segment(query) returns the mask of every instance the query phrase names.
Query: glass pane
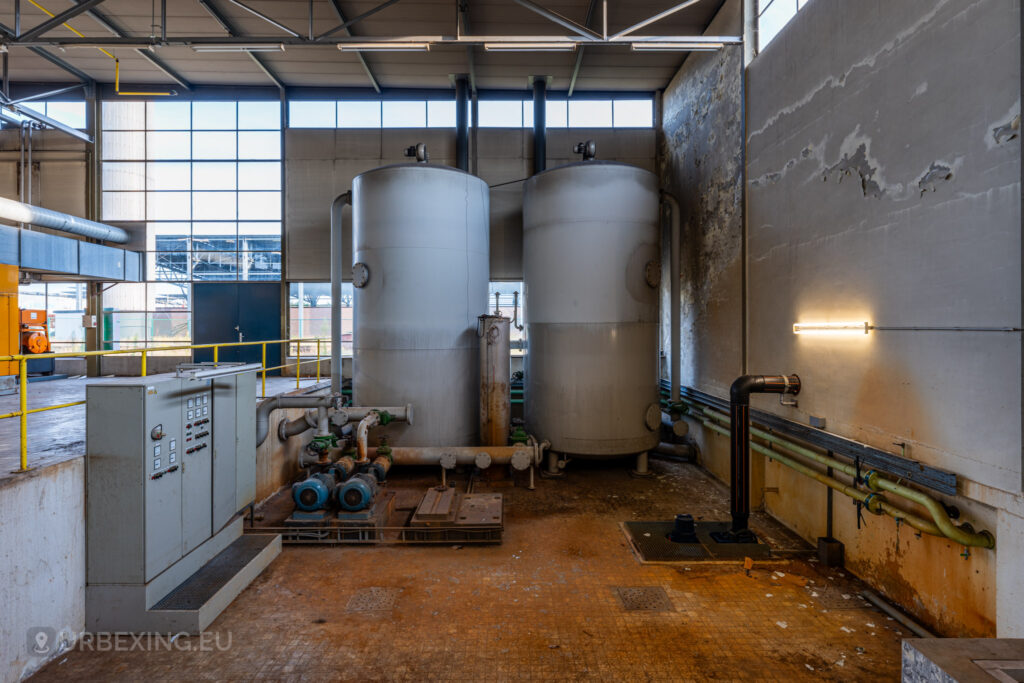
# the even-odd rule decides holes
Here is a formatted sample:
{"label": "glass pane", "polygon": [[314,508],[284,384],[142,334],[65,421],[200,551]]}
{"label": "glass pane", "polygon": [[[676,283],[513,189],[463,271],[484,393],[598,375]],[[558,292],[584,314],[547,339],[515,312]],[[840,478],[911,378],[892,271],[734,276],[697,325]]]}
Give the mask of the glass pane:
{"label": "glass pane", "polygon": [[148,190],[189,190],[191,186],[189,162],[157,162],[147,164],[146,175],[146,186]]}
{"label": "glass pane", "polygon": [[281,224],[274,222],[241,222],[238,226],[239,249],[245,251],[279,251],[281,247]]}
{"label": "glass pane", "polygon": [[140,160],[145,158],[145,132],[107,132],[102,137],[102,159],[107,160]]}
{"label": "glass pane", "polygon": [[126,221],[143,220],[145,216],[145,194],[140,192],[104,192],[102,199],[102,212],[103,220],[114,221]]}
{"label": "glass pane", "polygon": [[407,127],[424,127],[426,123],[426,101],[390,101],[382,103],[382,124],[384,128]]}
{"label": "glass pane", "polygon": [[760,15],[758,19],[758,36],[759,50],[765,46],[774,38],[796,13],[797,9],[796,0],[775,0],[768,5],[766,0],[760,0],[759,7]]}
{"label": "glass pane", "polygon": [[145,130],[145,102],[117,101],[103,101],[102,106],[102,127],[104,131],[113,130]]}
{"label": "glass pane", "polygon": [[145,189],[145,182],[146,176],[144,163],[119,163],[109,162],[102,164],[102,184],[104,190],[121,190],[140,191]]}
{"label": "glass pane", "polygon": [[281,159],[281,133],[276,131],[262,132],[252,132],[244,131],[238,133],[238,159]]}
{"label": "glass pane", "polygon": [[546,103],[546,124],[548,128],[560,128],[567,127],[568,123],[567,110],[567,102],[563,100],[548,100]]}
{"label": "glass pane", "polygon": [[155,101],[146,103],[147,109],[147,130],[187,130],[191,128],[190,107],[190,102],[176,102]]}
{"label": "glass pane", "polygon": [[[49,283],[47,287],[47,308],[48,312],[61,311],[71,311],[81,313],[85,312],[87,296],[85,283]],[[80,317],[77,324],[81,325]]]}
{"label": "glass pane", "polygon": [[235,102],[202,102],[192,102],[192,130],[235,130],[237,121]]}
{"label": "glass pane", "polygon": [[281,164],[277,162],[244,162],[238,164],[238,189],[245,190],[281,190]]}
{"label": "glass pane", "polygon": [[198,252],[193,255],[193,280],[213,281],[228,280],[235,280],[237,272],[237,252],[231,252]]}
{"label": "glass pane", "polygon": [[237,195],[233,192],[192,192],[193,218],[197,220],[234,220],[237,216]]}
{"label": "glass pane", "polygon": [[148,192],[147,196],[146,209],[146,219],[151,221],[160,220],[188,220],[190,216],[190,192]]}
{"label": "glass pane", "polygon": [[428,127],[455,127],[456,123],[455,118],[456,110],[454,101],[436,101],[432,100],[427,102],[427,123]]}
{"label": "glass pane", "polygon": [[522,123],[523,127],[531,128],[533,125],[533,118],[534,104],[532,100],[524,100],[522,103]]}
{"label": "glass pane", "polygon": [[190,279],[189,271],[191,259],[190,252],[184,251],[177,251],[173,252],[148,252],[147,257],[147,276],[148,280],[165,281],[182,281]]}
{"label": "glass pane", "polygon": [[[49,314],[49,337],[51,342],[70,342],[85,343],[85,330],[82,324],[82,316],[84,309],[73,312],[58,312]],[[54,352],[58,350],[53,348]]]}
{"label": "glass pane", "polygon": [[146,314],[142,312],[117,312],[107,310],[103,315],[102,337],[104,342],[113,342],[112,346],[105,346],[110,349],[125,348],[134,348],[130,345],[126,346],[116,343],[121,342],[144,342],[146,329]]}
{"label": "glass pane", "polygon": [[648,128],[653,126],[653,104],[651,100],[615,100],[613,110],[615,127],[643,127]]}
{"label": "glass pane", "polygon": [[289,126],[295,128],[336,128],[336,106],[334,101],[291,101],[289,105]]}
{"label": "glass pane", "polygon": [[281,192],[274,192],[244,192],[238,194],[239,219],[258,220],[281,220]]}
{"label": "glass pane", "polygon": [[147,302],[149,311],[182,310],[190,310],[190,297],[191,289],[188,283],[149,283],[147,287]]}
{"label": "glass pane", "polygon": [[236,132],[193,132],[192,137],[192,159],[234,159],[236,155]]}
{"label": "glass pane", "polygon": [[573,100],[568,103],[568,126],[573,127],[609,127],[613,126],[612,113],[612,100]]}
{"label": "glass pane", "polygon": [[19,285],[18,290],[18,306],[23,309],[46,310],[46,283],[33,283],[26,285]]}
{"label": "glass pane", "polygon": [[[495,294],[499,295],[498,303],[501,314],[511,319],[515,313],[515,293],[517,292],[521,295],[523,291],[523,282],[504,282],[492,281],[489,285],[489,307],[495,303]],[[513,326],[510,330],[510,340],[513,346],[512,355],[523,355],[523,343],[524,333]],[[521,323],[524,319],[524,297],[520,296],[519,300],[518,319]]]}
{"label": "glass pane", "polygon": [[506,101],[482,100],[478,104],[479,127],[523,127],[523,109],[521,100]]}
{"label": "glass pane", "polygon": [[338,103],[338,128],[381,128],[381,103],[377,101],[343,101]]}
{"label": "glass pane", "polygon": [[190,132],[148,132],[146,136],[146,159],[188,159],[190,155]]}
{"label": "glass pane", "polygon": [[232,162],[198,162],[192,164],[193,190],[236,190],[236,164]]}
{"label": "glass pane", "polygon": [[147,314],[150,342],[156,342],[166,345],[175,345],[188,344],[191,339],[191,312],[176,312],[164,311],[162,312],[151,312]]}
{"label": "glass pane", "polygon": [[86,128],[86,111],[84,102],[48,102],[46,108],[47,116],[68,126],[73,128],[82,129]]}
{"label": "glass pane", "polygon": [[238,129],[280,129],[280,103],[276,101],[260,101],[256,102],[238,102]]}
{"label": "glass pane", "polygon": [[185,251],[189,250],[190,224],[186,222],[179,223],[147,223],[147,251]]}
{"label": "glass pane", "polygon": [[244,280],[276,281],[281,279],[281,257],[280,252],[241,252],[240,257],[240,268],[239,279]]}
{"label": "glass pane", "polygon": [[232,222],[220,223],[208,223],[198,222],[193,225],[193,250],[198,251],[227,251],[236,249],[236,237],[237,231],[236,224]]}
{"label": "glass pane", "polygon": [[120,283],[112,286],[104,290],[102,296],[102,306],[104,311],[146,311],[146,283]]}

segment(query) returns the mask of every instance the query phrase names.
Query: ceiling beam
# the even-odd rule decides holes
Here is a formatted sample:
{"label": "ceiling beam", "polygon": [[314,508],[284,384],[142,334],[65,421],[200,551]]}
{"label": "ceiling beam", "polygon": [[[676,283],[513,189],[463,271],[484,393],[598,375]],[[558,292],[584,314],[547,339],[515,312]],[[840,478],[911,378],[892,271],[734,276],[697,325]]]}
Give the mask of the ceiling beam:
{"label": "ceiling beam", "polygon": [[[213,5],[212,0],[198,0],[200,5],[216,20],[229,35],[235,38],[242,37],[241,33],[223,13],[218,8]],[[266,62],[265,60],[258,55],[248,52],[249,56],[256,64],[280,90],[284,91],[286,86],[280,78]]]}
{"label": "ceiling beam", "polygon": [[648,18],[621,31],[608,38],[614,40],[620,39],[638,30],[658,21],[679,11],[695,4],[702,0],[686,0],[658,14]]}
{"label": "ceiling beam", "polygon": [[[320,42],[310,41],[305,38],[236,35],[223,37],[206,35],[196,36],[171,36],[165,41],[153,38],[88,37],[80,38],[40,39],[25,45],[8,42],[8,47],[46,47],[65,48],[102,47],[107,49],[177,47],[230,46],[255,50],[261,48],[279,50],[283,46],[287,48],[342,48],[351,43],[364,45],[368,44],[380,49],[399,47],[406,43],[438,45],[483,45],[489,43],[513,45],[557,42],[565,44],[567,48],[577,45],[605,47],[625,47],[639,43],[683,43],[697,47],[681,49],[716,48],[725,45],[742,44],[742,37],[735,35],[646,35],[633,38],[584,39],[579,36],[553,35],[399,35],[334,38]],[[205,8],[214,0],[198,0]]]}
{"label": "ceiling beam", "polygon": [[557,24],[586,38],[593,40],[601,40],[603,36],[551,10],[545,8],[529,0],[513,0],[514,2],[544,17]]}
{"label": "ceiling beam", "polygon": [[[582,45],[577,48],[574,66],[569,85],[567,97],[571,97],[574,91],[577,79],[580,72],[585,49],[585,46]],[[592,21],[598,0],[590,0],[589,5],[584,23],[584,26],[589,27]]]}
{"label": "ceiling beam", "polygon": [[366,18],[400,1],[398,0],[386,0],[386,1],[349,20],[343,22],[339,25],[315,38],[315,40],[319,41],[353,25]]}
{"label": "ceiling beam", "polygon": [[249,6],[244,4],[239,0],[227,0],[232,4],[241,8],[242,9],[247,11],[275,27],[285,32],[294,37],[298,37],[300,34],[269,16]]}
{"label": "ceiling beam", "polygon": [[83,1],[54,16],[48,20],[15,38],[19,42],[28,42],[33,40],[53,29],[60,26],[70,20],[104,1],[105,0],[83,0]]}
{"label": "ceiling beam", "polygon": [[[96,84],[94,79],[88,74],[75,67],[40,47],[30,47],[30,51],[76,77],[84,83],[91,86]],[[7,38],[13,38],[15,34],[13,30],[0,22],[0,34]]]}
{"label": "ceiling beam", "polygon": [[[377,93],[381,93],[381,87],[366,58],[361,52],[356,52],[357,57],[368,77],[374,89]],[[332,7],[339,20],[343,25],[347,23],[345,14],[340,4],[340,0],[329,0]],[[352,37],[353,33],[347,25],[345,29],[343,29],[347,36]]]}

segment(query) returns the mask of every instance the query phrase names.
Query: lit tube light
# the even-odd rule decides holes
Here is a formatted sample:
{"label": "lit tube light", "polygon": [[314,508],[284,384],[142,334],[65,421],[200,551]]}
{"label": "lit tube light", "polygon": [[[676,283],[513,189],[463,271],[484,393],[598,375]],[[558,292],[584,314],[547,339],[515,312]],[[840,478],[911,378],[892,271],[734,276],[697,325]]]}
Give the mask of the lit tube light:
{"label": "lit tube light", "polygon": [[799,334],[850,335],[867,335],[872,326],[867,322],[814,322],[810,323],[793,323],[793,334]]}
{"label": "lit tube light", "polygon": [[506,43],[484,43],[485,51],[502,52],[573,52],[576,48],[576,44],[571,42],[510,42]]}
{"label": "lit tube light", "polygon": [[231,53],[274,52],[284,52],[286,47],[282,44],[257,44],[251,45],[229,44],[199,44],[190,46],[197,53]]}
{"label": "lit tube light", "polygon": [[429,51],[430,47],[430,42],[368,42],[364,43],[348,42],[346,43],[338,43],[337,48],[342,51],[369,51],[392,52],[400,52]]}
{"label": "lit tube light", "polygon": [[642,42],[633,42],[630,44],[632,51],[639,52],[668,52],[691,51],[716,51],[724,47],[725,44],[720,42],[689,42],[667,41],[644,41]]}

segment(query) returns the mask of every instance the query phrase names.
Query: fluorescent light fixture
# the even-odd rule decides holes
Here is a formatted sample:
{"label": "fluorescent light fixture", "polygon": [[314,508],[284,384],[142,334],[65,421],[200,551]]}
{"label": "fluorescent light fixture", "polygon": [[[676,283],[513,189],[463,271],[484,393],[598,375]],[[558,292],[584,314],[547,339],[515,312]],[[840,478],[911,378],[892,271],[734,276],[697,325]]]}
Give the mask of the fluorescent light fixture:
{"label": "fluorescent light fixture", "polygon": [[632,51],[641,52],[668,52],[691,51],[716,51],[724,47],[726,43],[716,42],[652,41],[631,42],[630,44]]}
{"label": "fluorescent light fixture", "polygon": [[337,48],[342,51],[370,51],[393,52],[429,51],[430,47],[430,42],[383,42],[368,42],[360,43],[354,42],[338,43]]}
{"label": "fluorescent light fixture", "polygon": [[191,46],[194,51],[198,53],[214,53],[223,52],[227,53],[264,52],[284,52],[286,47],[282,44],[256,44],[252,45],[236,44],[198,44]]}
{"label": "fluorescent light fixture", "polygon": [[828,334],[867,335],[872,326],[867,322],[812,322],[810,323],[797,323],[793,324],[793,334]]}
{"label": "fluorescent light fixture", "polygon": [[575,51],[577,45],[573,42],[504,42],[502,43],[485,43],[484,47],[486,51],[517,52],[570,52]]}

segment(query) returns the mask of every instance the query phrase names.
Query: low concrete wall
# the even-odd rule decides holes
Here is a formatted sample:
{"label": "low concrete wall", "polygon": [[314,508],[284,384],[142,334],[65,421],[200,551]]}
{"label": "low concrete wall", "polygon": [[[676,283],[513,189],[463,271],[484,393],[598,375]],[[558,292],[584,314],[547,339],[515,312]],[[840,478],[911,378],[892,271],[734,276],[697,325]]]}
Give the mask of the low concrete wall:
{"label": "low concrete wall", "polygon": [[[139,376],[141,372],[141,357],[129,355],[115,355],[100,357],[100,375],[131,376]],[[191,355],[147,355],[147,375],[152,375],[170,372],[174,372],[179,364],[191,362]]]}
{"label": "low concrete wall", "polygon": [[[33,673],[70,644],[84,626],[85,547],[84,498],[84,458],[77,458],[0,481],[0,578],[0,681],[17,681]],[[35,633],[35,629],[47,629],[48,639],[41,655],[29,648],[29,638]]]}

